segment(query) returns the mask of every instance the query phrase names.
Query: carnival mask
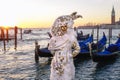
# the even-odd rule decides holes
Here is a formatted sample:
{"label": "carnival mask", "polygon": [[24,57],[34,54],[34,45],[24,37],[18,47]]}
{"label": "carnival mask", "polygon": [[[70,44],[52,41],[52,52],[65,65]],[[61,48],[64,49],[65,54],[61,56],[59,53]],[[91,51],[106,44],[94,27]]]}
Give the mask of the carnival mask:
{"label": "carnival mask", "polygon": [[54,36],[61,36],[65,34],[67,32],[68,28],[72,28],[74,23],[74,20],[80,17],[82,18],[82,16],[81,15],[77,15],[77,12],[75,12],[69,15],[66,15],[58,17],[55,21],[53,25],[51,30],[51,34]]}

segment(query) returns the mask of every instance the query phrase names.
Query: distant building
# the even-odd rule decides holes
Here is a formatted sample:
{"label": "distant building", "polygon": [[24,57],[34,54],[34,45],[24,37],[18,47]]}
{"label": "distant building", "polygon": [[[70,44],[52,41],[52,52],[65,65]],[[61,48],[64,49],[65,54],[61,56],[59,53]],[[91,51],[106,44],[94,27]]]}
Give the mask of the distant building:
{"label": "distant building", "polygon": [[116,22],[117,25],[120,25],[120,19],[119,17],[119,21]]}
{"label": "distant building", "polygon": [[116,22],[115,15],[114,5],[111,12],[111,25],[120,25],[120,17],[118,22],[117,20]]}
{"label": "distant building", "polygon": [[111,14],[111,24],[114,25],[115,25],[115,13],[114,6],[113,6]]}
{"label": "distant building", "polygon": [[116,18],[115,14],[115,10],[113,5],[111,13],[111,23],[109,24],[101,24],[101,28],[113,28],[117,29],[120,28],[120,18],[119,21],[116,21],[115,16]]}
{"label": "distant building", "polygon": [[89,24],[84,26],[80,26],[77,28],[86,28],[84,29],[89,28],[97,28],[95,27],[104,28],[109,28],[120,29],[120,17],[118,22],[117,20],[116,22],[116,19],[115,16],[116,18],[114,6],[112,7],[111,16],[111,23],[98,25],[93,25]]}

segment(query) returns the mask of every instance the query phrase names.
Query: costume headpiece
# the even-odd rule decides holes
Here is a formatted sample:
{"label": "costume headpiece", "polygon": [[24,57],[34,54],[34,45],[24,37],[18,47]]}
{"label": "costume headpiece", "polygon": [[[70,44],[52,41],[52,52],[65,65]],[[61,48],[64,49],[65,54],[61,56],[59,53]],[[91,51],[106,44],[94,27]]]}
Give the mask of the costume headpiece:
{"label": "costume headpiece", "polygon": [[77,12],[73,12],[72,14],[68,15],[64,15],[57,18],[54,23],[52,27],[51,32],[52,36],[59,36],[64,35],[67,31],[68,28],[72,28],[74,23],[74,20],[80,17],[82,18],[82,16],[81,15],[77,15]]}

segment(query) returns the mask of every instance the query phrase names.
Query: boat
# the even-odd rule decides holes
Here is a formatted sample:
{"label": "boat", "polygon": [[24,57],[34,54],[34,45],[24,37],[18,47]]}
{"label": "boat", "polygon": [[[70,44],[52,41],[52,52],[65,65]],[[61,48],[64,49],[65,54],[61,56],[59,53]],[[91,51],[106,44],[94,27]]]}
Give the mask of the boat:
{"label": "boat", "polygon": [[92,53],[94,53],[102,51],[105,47],[107,40],[107,38],[104,32],[103,31],[103,35],[101,39],[96,43],[95,44],[92,40],[92,35],[91,38],[90,38],[85,41],[81,43],[83,44],[79,43],[79,45],[81,46],[81,50],[80,53],[75,57],[87,58],[85,57],[90,57],[90,50],[89,45],[91,42]]}
{"label": "boat", "polygon": [[[39,46],[37,41],[35,41],[35,58],[36,64],[39,60],[39,57],[53,57],[53,56],[50,51],[50,49],[49,51],[47,47],[45,48],[40,48],[40,44]],[[93,36],[91,35],[88,39],[83,42],[79,41],[78,42],[78,43],[81,44],[79,45],[84,47],[84,45],[82,45],[84,43],[86,45],[91,42],[93,41]]]}
{"label": "boat", "polygon": [[26,30],[25,29],[23,33],[25,34],[28,34],[32,32],[32,30],[30,29]]}
{"label": "boat", "polygon": [[103,31],[103,35],[101,39],[96,43],[93,42],[93,36],[92,36],[86,40],[82,42],[79,43],[80,47],[81,45],[81,49],[80,53],[75,57],[84,57],[82,58],[86,57],[90,57],[90,52],[89,45],[91,42],[91,46],[92,50],[91,49],[92,53],[94,53],[99,52],[103,50],[105,47],[107,40],[107,38],[104,32]]}
{"label": "boat", "polygon": [[97,52],[101,52],[105,47],[107,42],[107,38],[104,32],[103,33],[103,37],[96,43],[92,43],[91,47],[92,45],[92,52],[94,52],[94,54],[97,50]]}
{"label": "boat", "polygon": [[[80,53],[75,58],[78,58],[78,57],[84,57],[85,56],[86,57],[86,56],[89,56],[90,57],[90,51],[89,51],[89,46],[88,45],[89,43],[93,42],[93,35],[90,36],[89,38],[82,42],[81,41],[78,41],[79,45],[81,47],[81,50]],[[53,56],[46,46],[46,48],[40,48],[40,45],[39,46],[37,41],[35,42],[35,60],[36,62],[39,61],[39,57],[53,57]],[[104,47],[105,44],[107,40],[106,40],[106,37],[104,33],[103,37],[98,42],[99,43],[98,47],[100,48],[98,50],[101,51],[103,48]],[[104,43],[104,46],[103,43]],[[95,52],[95,49],[94,52]],[[102,45],[102,46],[101,45]],[[100,47],[101,47],[101,48]],[[97,51],[97,50],[96,50]]]}
{"label": "boat", "polygon": [[113,44],[108,45],[107,49],[106,47],[105,50],[101,52],[93,53],[91,51],[91,57],[94,62],[102,63],[107,62],[109,62],[115,60],[116,58],[120,53],[120,38],[118,38],[118,40]]}
{"label": "boat", "polygon": [[78,41],[80,47],[80,51],[79,54],[74,58],[76,59],[83,58],[87,58],[89,55],[89,48],[88,44],[93,42],[93,36],[92,34],[89,38],[83,41],[79,40],[81,41]]}
{"label": "boat", "polygon": [[45,48],[41,48],[40,50],[40,44],[39,46],[37,41],[35,41],[35,62],[38,63],[39,61],[39,57],[53,57],[53,56],[50,51],[50,49],[49,51],[47,47]]}
{"label": "boat", "polygon": [[83,35],[83,34],[82,30],[81,33],[77,33],[77,40],[83,40],[81,41],[88,39],[90,35],[88,34]]}

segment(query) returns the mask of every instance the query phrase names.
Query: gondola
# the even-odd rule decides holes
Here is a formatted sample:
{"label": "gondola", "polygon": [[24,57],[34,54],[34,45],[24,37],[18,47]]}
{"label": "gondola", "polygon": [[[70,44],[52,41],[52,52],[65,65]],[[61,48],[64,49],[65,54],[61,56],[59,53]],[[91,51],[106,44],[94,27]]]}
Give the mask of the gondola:
{"label": "gondola", "polygon": [[24,32],[24,34],[28,34],[32,32],[32,30],[30,29],[28,30],[24,30],[23,34]]}
{"label": "gondola", "polygon": [[89,34],[83,35],[79,35],[78,33],[77,40],[85,40],[89,38]]}
{"label": "gondola", "polygon": [[[36,43],[36,49],[35,49],[37,53],[38,51],[38,55],[41,57],[52,57],[52,55],[46,46],[46,48],[43,48],[39,49],[40,45],[38,45],[37,41]],[[85,47],[83,44],[87,45],[89,42],[92,42],[93,38],[92,36],[90,37],[86,40],[82,42],[81,41],[79,42],[80,46]]]}
{"label": "gondola", "polygon": [[[88,39],[82,42],[80,41],[80,42],[78,41],[80,47],[81,47],[81,50],[80,53],[75,58],[78,58],[78,57],[84,57],[85,56],[86,57],[86,56],[90,56],[90,53],[89,53],[89,46],[88,45],[89,43],[93,42],[93,35],[91,35]],[[40,45],[38,45],[37,41],[35,42],[35,60],[36,62],[39,61],[39,55],[40,57],[52,57],[53,56],[46,46],[46,48],[42,48],[40,49]],[[103,49],[104,45],[106,45],[104,44],[104,45],[102,45],[103,43],[106,43],[106,36],[104,34],[102,39],[97,42],[102,44],[101,45],[99,44],[99,46],[97,46],[102,48],[99,48],[100,51]],[[93,47],[95,47],[95,43]],[[102,45],[102,46],[101,46]]]}
{"label": "gondola", "polygon": [[115,60],[118,55],[119,53],[120,55],[120,38],[118,38],[118,39],[114,44],[110,44],[106,49],[105,47],[105,50],[101,52],[93,53],[91,51],[91,57],[94,62],[104,63],[105,62],[109,62],[113,60]]}
{"label": "gondola", "polygon": [[82,41],[88,39],[90,35],[88,34],[83,35],[83,34],[82,30],[81,33],[77,33],[77,40],[81,40]]}
{"label": "gondola", "polygon": [[39,46],[37,41],[35,41],[35,62],[38,63],[39,61],[39,57],[52,57],[53,56],[49,50],[47,49],[49,48],[41,48],[40,50],[40,44]]}
{"label": "gondola", "polygon": [[105,33],[103,31],[103,35],[101,39],[96,43],[93,42],[93,36],[90,36],[92,37],[88,39],[83,42],[79,43],[79,44],[81,48],[81,50],[79,54],[77,54],[79,55],[75,57],[84,57],[82,58],[86,57],[90,57],[89,43],[91,43],[92,51],[92,53],[94,53],[102,51],[105,47],[107,40]]}
{"label": "gondola", "polygon": [[[50,51],[49,51],[47,47],[45,48],[40,48],[40,44],[39,46],[37,40],[35,43],[35,61],[38,62],[39,61],[39,57],[53,57],[53,56]],[[83,43],[87,44],[87,43],[92,42],[93,38],[93,36],[90,36],[87,40],[83,41],[84,42]],[[80,47],[81,45],[82,47],[82,42],[80,40],[79,42],[78,40],[79,44],[81,44]]]}

